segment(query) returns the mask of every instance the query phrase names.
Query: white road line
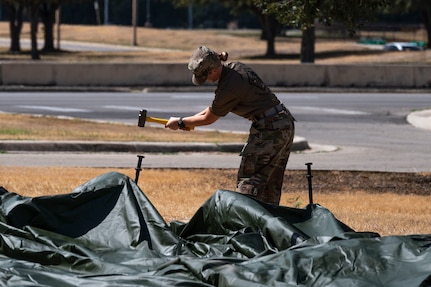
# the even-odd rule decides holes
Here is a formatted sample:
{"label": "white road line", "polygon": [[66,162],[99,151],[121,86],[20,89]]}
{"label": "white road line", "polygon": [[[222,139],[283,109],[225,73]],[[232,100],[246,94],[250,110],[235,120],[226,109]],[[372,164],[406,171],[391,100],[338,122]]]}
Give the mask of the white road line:
{"label": "white road line", "polygon": [[134,106],[118,106],[110,105],[107,105],[103,106],[104,109],[117,110],[135,111],[141,110],[140,109],[140,108],[136,106],[132,107]]}
{"label": "white road line", "polygon": [[36,110],[54,111],[57,112],[79,112],[88,113],[92,111],[87,109],[69,108],[60,107],[46,106],[42,106],[24,105],[20,105],[17,107],[22,108]]}
{"label": "white road line", "polygon": [[290,108],[293,110],[300,110],[307,111],[313,113],[326,113],[331,114],[350,115],[368,115],[371,113],[366,112],[351,110],[338,109],[330,108],[323,108],[307,106],[295,106]]}
{"label": "white road line", "polygon": [[147,108],[145,109],[149,112],[155,113],[153,112],[178,112],[178,109],[174,108],[176,107],[168,108],[161,108],[143,107],[139,107],[123,106],[119,106],[107,105],[102,107],[109,110],[114,110],[133,111],[139,111],[142,109]]}

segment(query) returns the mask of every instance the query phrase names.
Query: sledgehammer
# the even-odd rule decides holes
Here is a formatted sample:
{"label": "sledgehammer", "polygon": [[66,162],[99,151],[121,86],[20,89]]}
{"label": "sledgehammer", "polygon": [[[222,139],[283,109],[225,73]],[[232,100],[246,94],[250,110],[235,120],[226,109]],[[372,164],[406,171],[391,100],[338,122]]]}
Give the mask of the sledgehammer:
{"label": "sledgehammer", "polygon": [[[158,123],[164,125],[168,122],[168,119],[159,118],[151,117],[147,116],[147,110],[144,110],[144,109],[139,112],[139,116],[138,125],[140,127],[144,127],[146,122],[151,122]],[[189,129],[194,131],[194,127],[190,127]]]}
{"label": "sledgehammer", "polygon": [[145,123],[148,122],[152,122],[161,124],[165,125],[168,121],[167,119],[158,118],[150,117],[147,116],[147,110],[141,110],[139,113],[139,117],[138,126],[141,127],[145,127]]}

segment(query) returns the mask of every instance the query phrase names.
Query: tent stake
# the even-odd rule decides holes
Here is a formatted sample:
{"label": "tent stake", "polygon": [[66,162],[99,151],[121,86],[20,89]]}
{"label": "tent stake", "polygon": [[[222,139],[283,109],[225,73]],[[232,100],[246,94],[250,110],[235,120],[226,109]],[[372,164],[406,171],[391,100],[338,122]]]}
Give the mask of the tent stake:
{"label": "tent stake", "polygon": [[313,207],[313,199],[312,182],[312,177],[313,177],[311,173],[311,167],[312,163],[306,163],[307,167],[307,176],[306,176],[308,180],[309,199],[309,204],[312,209]]}
{"label": "tent stake", "polygon": [[137,155],[138,159],[137,167],[135,168],[136,172],[135,177],[135,182],[137,185],[138,181],[140,172],[142,169],[141,167],[142,163],[142,159],[145,157],[142,155]]}

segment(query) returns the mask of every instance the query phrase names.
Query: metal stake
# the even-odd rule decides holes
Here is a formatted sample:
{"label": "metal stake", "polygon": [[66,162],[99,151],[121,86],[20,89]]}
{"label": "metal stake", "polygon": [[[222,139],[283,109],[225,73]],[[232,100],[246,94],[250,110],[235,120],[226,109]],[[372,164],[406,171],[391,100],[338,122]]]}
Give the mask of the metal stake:
{"label": "metal stake", "polygon": [[313,177],[311,173],[311,167],[312,163],[306,163],[307,167],[307,176],[306,176],[308,180],[309,198],[309,203],[311,208],[313,208],[313,199],[312,182],[312,177]]}
{"label": "metal stake", "polygon": [[136,172],[135,177],[135,182],[137,185],[138,181],[140,172],[142,170],[141,166],[143,158],[146,158],[142,155],[137,155],[138,159],[137,167],[135,168]]}

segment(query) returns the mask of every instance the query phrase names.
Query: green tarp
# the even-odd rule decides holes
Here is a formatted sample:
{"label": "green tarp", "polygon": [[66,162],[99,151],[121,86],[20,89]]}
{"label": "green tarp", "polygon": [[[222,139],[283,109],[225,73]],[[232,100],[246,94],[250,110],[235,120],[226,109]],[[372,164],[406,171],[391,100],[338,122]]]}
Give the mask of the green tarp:
{"label": "green tarp", "polygon": [[300,209],[267,205],[246,196],[226,190],[218,190],[197,211],[188,223],[176,222],[166,223],[139,187],[127,176],[115,172],[102,175],[82,185],[69,194],[31,198],[12,193],[0,187],[0,286],[225,286],[365,286],[388,286],[392,287],[431,286],[431,235],[418,235],[381,237],[374,232],[358,233],[339,221],[326,209],[317,204]]}

